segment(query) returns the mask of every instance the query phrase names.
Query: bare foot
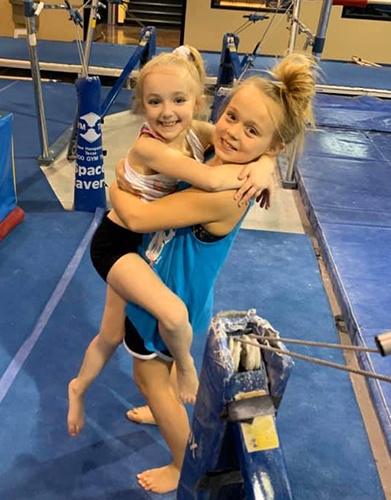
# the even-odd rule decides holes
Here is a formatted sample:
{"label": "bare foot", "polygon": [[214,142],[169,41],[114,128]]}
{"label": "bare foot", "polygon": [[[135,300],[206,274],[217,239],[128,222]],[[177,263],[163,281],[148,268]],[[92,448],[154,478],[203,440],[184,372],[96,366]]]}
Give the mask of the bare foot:
{"label": "bare foot", "polygon": [[185,368],[177,366],[177,378],[179,397],[183,404],[184,403],[195,404],[196,396],[199,384],[196,369],[193,362],[192,364]]}
{"label": "bare foot", "polygon": [[139,484],[144,490],[156,493],[163,494],[177,489],[180,475],[180,470],[172,464],[159,468],[151,469],[143,472],[137,475],[137,479]]}
{"label": "bare foot", "polygon": [[156,425],[156,422],[149,407],[150,406],[143,406],[139,407],[136,407],[129,410],[126,413],[127,418],[132,421],[141,424],[145,424]]}
{"label": "bare foot", "polygon": [[68,426],[68,431],[71,436],[75,436],[80,433],[84,426],[84,396],[77,393],[75,385],[76,383],[76,378],[70,381],[68,388],[68,399],[69,403],[67,420]]}

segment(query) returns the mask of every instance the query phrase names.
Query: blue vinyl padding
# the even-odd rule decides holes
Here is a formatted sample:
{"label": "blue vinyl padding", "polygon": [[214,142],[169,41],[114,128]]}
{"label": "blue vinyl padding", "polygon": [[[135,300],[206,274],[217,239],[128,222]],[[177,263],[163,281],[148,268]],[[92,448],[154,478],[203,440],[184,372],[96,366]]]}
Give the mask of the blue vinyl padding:
{"label": "blue vinyl padding", "polygon": [[[320,83],[330,85],[361,87],[386,90],[391,90],[391,69],[388,65],[380,68],[372,67],[365,67],[352,63],[337,61],[321,60],[320,65]],[[123,69],[123,68],[137,45],[125,45],[102,43],[96,42],[92,44],[90,60],[90,65],[104,68]],[[76,42],[66,42],[43,40],[39,40],[37,47],[38,57],[41,62],[63,64],[80,64]],[[23,60],[29,60],[28,46],[26,40],[7,37],[0,37],[0,59]],[[220,52],[202,51],[208,76],[217,77],[220,60]],[[276,57],[263,55],[254,59],[254,69],[270,69],[276,63]],[[171,48],[157,48],[157,53],[164,51],[171,51]],[[240,58],[245,54],[240,53]]]}
{"label": "blue vinyl padding", "polygon": [[316,96],[315,105],[316,103],[316,121],[318,125],[341,128],[370,131],[391,132],[391,101],[378,98],[362,96],[363,97],[347,97],[322,94]]}
{"label": "blue vinyl padding", "polygon": [[[298,161],[298,182],[303,201],[321,247],[323,257],[345,320],[354,343],[360,345],[374,347],[374,336],[391,329],[390,309],[391,255],[389,250],[391,246],[391,146],[389,133],[367,131],[362,127],[356,127],[356,119],[360,114],[370,130],[388,129],[390,120],[378,109],[389,104],[373,98],[353,99],[345,106],[344,98],[334,97],[329,101],[333,101],[328,113],[331,118],[333,108],[338,108],[339,98],[346,110],[350,107],[352,114],[346,112],[345,128],[322,128],[310,134],[306,143],[305,153]],[[369,386],[388,446],[391,451],[391,384],[368,381]],[[391,363],[389,358],[383,358],[377,354],[364,353],[358,357],[363,368],[391,376]],[[362,129],[357,131],[348,127]]]}
{"label": "blue vinyl padding", "polygon": [[0,225],[5,218],[16,208],[16,199],[14,183],[12,140],[12,114],[0,114]]}

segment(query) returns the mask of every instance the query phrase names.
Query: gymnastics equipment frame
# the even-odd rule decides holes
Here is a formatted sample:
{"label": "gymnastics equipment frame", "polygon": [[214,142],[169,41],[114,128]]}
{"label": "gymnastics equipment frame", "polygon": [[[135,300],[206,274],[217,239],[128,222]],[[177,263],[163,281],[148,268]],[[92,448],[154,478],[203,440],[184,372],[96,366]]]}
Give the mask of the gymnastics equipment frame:
{"label": "gymnastics equipment frame", "polygon": [[[34,87],[34,93],[38,124],[41,149],[41,154],[38,159],[40,165],[47,166],[51,164],[66,144],[62,140],[56,141],[50,148],[49,145],[45,113],[40,70],[39,61],[37,50],[36,23],[35,19],[41,12],[45,8],[56,8],[68,10],[71,20],[77,25],[82,26],[82,18],[79,12],[73,9],[67,0],[64,5],[52,5],[45,6],[42,1],[37,5],[31,0],[24,0],[24,14],[26,27],[30,61],[32,78]],[[92,15],[90,17],[86,44],[82,67],[83,75],[88,69],[88,64],[92,39],[97,17],[98,0],[91,0]]]}
{"label": "gymnastics equipment frame", "polygon": [[[77,26],[83,27],[83,20],[79,12],[69,4],[68,0],[64,0],[64,5],[52,5],[45,6],[41,1],[38,5],[32,0],[24,0],[24,11],[32,79],[34,87],[34,97],[37,116],[41,153],[38,159],[38,163],[43,166],[50,166],[68,144],[68,157],[71,158],[75,148],[75,130],[78,117],[76,116],[74,123],[64,134],[51,145],[49,145],[39,61],[37,49],[36,24],[36,18],[44,8],[51,8],[65,9],[69,12],[70,18]],[[156,31],[154,27],[145,27],[141,32],[139,44],[121,73],[102,106],[102,118],[106,115],[121,89],[126,79],[138,63],[143,64],[156,53]],[[88,77],[90,55],[94,32],[98,16],[98,9],[101,5],[99,0],[89,0],[91,12],[84,49],[79,48],[81,63],[81,77]],[[109,2],[117,3],[123,0],[109,0]]]}

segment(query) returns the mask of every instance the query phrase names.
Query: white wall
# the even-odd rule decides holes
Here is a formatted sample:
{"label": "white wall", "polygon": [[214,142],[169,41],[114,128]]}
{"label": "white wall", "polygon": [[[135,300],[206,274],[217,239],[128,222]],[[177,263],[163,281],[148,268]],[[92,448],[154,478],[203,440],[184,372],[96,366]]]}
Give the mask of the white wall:
{"label": "white wall", "polygon": [[[68,20],[69,16],[68,12],[63,9],[44,9],[39,16],[39,27],[37,37],[43,39],[67,41],[75,40],[76,37],[75,32],[74,23]],[[13,7],[8,0],[0,0],[0,36],[13,36],[15,27]],[[45,4],[58,4],[62,1],[54,0],[45,0]],[[71,5],[80,5],[83,3],[76,0],[70,0]],[[19,18],[22,9],[17,6],[16,10]],[[20,25],[17,27],[24,27]],[[81,32],[81,37],[83,36]]]}
{"label": "white wall", "polygon": [[[328,26],[325,46],[321,58],[339,60],[350,60],[353,54],[376,63],[391,64],[391,22],[383,21],[371,21],[341,18],[342,6],[333,6]],[[210,8],[211,0],[187,0],[184,39],[185,43],[193,45],[202,50],[220,51],[223,33],[234,31],[245,22],[242,15],[248,15],[252,11],[241,11]],[[290,33],[288,29],[289,26],[286,15],[278,14],[269,30],[262,49],[262,53],[270,55],[281,55],[288,47]],[[272,15],[268,13],[269,19],[252,24],[248,29],[239,34],[240,42],[239,51],[248,53],[262,37]],[[300,19],[314,34],[317,30],[322,3],[320,0],[303,0],[301,7]],[[300,35],[297,39],[296,49],[302,50],[305,42],[305,35]]]}

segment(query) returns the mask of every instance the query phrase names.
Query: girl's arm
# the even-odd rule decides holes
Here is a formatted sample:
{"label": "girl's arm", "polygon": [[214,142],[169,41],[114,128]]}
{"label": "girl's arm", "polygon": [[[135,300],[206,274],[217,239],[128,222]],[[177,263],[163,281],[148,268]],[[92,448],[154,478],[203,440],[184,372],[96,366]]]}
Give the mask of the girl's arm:
{"label": "girl's arm", "polygon": [[276,157],[265,154],[256,162],[250,163],[243,168],[238,178],[244,180],[243,184],[236,192],[235,199],[239,201],[239,205],[248,203],[250,200],[255,198],[261,208],[265,208],[267,210],[271,205],[271,201],[275,191],[275,183],[274,174],[277,162]]}
{"label": "girl's arm", "polygon": [[180,152],[168,145],[149,136],[143,135],[137,141],[131,151],[132,158],[135,164],[145,165],[152,170],[165,174],[173,178],[181,180],[207,191],[221,191],[229,189],[237,189],[243,184],[243,180],[239,180],[238,177],[244,165],[237,165],[231,164],[212,167],[201,163],[194,159],[185,156]]}
{"label": "girl's arm", "polygon": [[[250,171],[253,175],[239,178],[240,174],[243,170],[243,165],[229,164],[214,166],[208,166],[184,155],[179,151],[170,146],[147,135],[142,135],[132,149],[132,157],[136,164],[144,165],[153,170],[183,181],[207,191],[221,191],[240,188],[245,183],[245,189],[240,195],[239,200],[245,193],[245,203],[263,190],[268,188],[269,181],[265,183],[265,178],[269,179],[269,171],[265,174],[258,169],[271,166],[274,170],[274,163],[271,156],[265,155],[252,164]],[[210,124],[206,124],[208,132],[204,132],[207,134],[211,132]]]}
{"label": "girl's arm", "polygon": [[203,191],[196,188],[190,188],[164,197],[155,201],[145,203],[135,196],[120,189],[114,182],[110,187],[110,198],[114,209],[126,227],[131,230],[140,233],[146,233],[171,228],[177,228],[190,226],[194,224],[202,224],[214,222],[222,222],[235,216],[239,219],[244,210],[237,207],[231,192],[212,193]]}

